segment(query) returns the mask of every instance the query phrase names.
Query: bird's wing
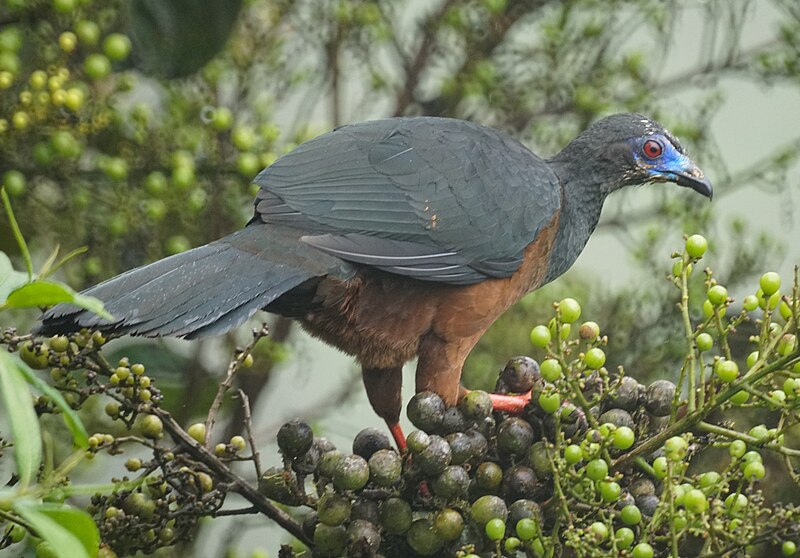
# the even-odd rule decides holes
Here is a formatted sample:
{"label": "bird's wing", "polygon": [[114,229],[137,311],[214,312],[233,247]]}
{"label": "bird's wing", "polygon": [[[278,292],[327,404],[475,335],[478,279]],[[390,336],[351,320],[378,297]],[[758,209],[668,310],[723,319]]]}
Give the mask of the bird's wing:
{"label": "bird's wing", "polygon": [[497,131],[473,123],[449,119],[420,117],[387,119],[342,127],[308,142],[276,161],[255,179],[261,188],[257,196],[255,221],[285,225],[305,231],[304,242],[341,259],[420,279],[457,284],[475,283],[490,277],[508,277],[519,267],[524,249],[560,209],[561,192],[559,182],[547,164],[517,141]]}

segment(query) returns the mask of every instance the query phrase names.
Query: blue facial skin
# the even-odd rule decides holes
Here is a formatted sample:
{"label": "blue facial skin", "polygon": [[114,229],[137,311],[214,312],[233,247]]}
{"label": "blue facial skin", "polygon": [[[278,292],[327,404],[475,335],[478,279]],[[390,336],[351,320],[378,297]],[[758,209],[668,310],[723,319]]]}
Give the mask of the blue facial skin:
{"label": "blue facial skin", "polygon": [[[659,134],[654,134],[633,140],[633,156],[638,166],[646,171],[653,181],[662,182],[666,181],[675,183],[679,185],[691,188],[710,199],[713,194],[711,183],[693,161],[687,156],[679,151],[666,136]],[[657,141],[661,147],[661,154],[655,157],[650,157],[645,150],[645,144],[649,141]]]}

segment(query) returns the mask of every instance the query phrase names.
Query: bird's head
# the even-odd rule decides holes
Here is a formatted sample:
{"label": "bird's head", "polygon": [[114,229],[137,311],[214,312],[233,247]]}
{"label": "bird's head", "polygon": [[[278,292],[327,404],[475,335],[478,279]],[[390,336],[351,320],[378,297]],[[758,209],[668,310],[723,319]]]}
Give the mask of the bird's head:
{"label": "bird's head", "polygon": [[609,116],[594,123],[553,159],[576,163],[579,159],[590,158],[594,164],[592,173],[595,182],[602,185],[607,194],[624,186],[649,182],[667,182],[690,188],[711,199],[713,192],[712,185],[703,172],[688,156],[676,137],[658,123],[640,114],[623,113]]}

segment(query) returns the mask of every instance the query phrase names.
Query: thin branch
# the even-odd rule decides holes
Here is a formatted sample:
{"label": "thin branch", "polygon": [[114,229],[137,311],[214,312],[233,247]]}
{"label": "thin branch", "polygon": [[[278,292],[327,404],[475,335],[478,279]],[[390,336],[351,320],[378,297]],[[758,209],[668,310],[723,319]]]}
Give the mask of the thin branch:
{"label": "thin branch", "polygon": [[261,479],[261,471],[260,454],[257,449],[253,435],[252,430],[251,409],[248,396],[241,388],[238,392],[242,402],[245,430],[251,448],[252,456],[257,478]]}
{"label": "thin branch", "polygon": [[237,372],[245,357],[250,354],[256,343],[262,338],[269,334],[269,330],[267,324],[262,324],[262,327],[254,332],[254,339],[249,345],[230,362],[227,371],[226,378],[219,385],[215,397],[207,415],[206,422],[205,447],[210,448],[212,430],[216,421],[225,394],[230,387]]}
{"label": "thin branch", "polygon": [[270,500],[261,494],[244,479],[235,473],[225,464],[212,454],[208,449],[191,438],[166,410],[154,408],[150,411],[161,419],[164,427],[175,441],[180,443],[193,458],[201,462],[212,471],[232,486],[233,491],[239,494],[252,504],[254,510],[259,512],[276,522],[280,526],[307,546],[312,547],[313,543],[303,532],[301,527],[290,515],[274,505]]}

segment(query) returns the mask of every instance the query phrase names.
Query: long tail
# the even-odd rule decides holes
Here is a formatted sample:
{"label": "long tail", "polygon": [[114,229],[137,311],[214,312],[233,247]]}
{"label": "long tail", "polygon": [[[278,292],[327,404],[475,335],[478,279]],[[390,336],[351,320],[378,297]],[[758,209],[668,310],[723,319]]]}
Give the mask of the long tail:
{"label": "long tail", "polygon": [[313,278],[334,274],[340,277],[348,276],[351,271],[342,261],[324,254],[298,240],[299,235],[290,230],[256,225],[244,229],[217,241],[126,272],[88,289],[82,293],[101,299],[114,318],[111,322],[70,304],[59,304],[45,313],[37,332],[46,335],[75,331],[85,327],[116,333],[151,337],[170,336],[193,338],[223,333],[235,327],[291,289]]}

